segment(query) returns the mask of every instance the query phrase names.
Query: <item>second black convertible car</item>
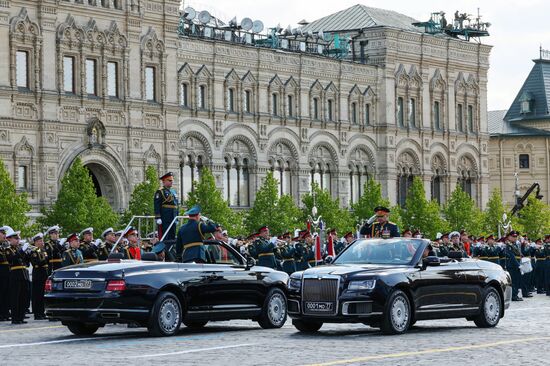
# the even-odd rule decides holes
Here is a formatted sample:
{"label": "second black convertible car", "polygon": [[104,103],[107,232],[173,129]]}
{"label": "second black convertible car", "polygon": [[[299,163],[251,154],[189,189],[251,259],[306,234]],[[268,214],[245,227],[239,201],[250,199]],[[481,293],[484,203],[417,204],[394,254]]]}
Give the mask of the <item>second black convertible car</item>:
{"label": "second black convertible car", "polygon": [[176,334],[182,322],[189,327],[202,327],[209,321],[237,319],[251,319],[256,321],[264,328],[278,328],[283,326],[287,317],[286,288],[288,274],[267,268],[256,266],[253,260],[247,260],[231,247],[219,242],[206,242],[208,264],[190,264],[138,261],[125,261],[99,262],[68,267],[54,272],[46,284],[45,306],[48,317],[59,320],[77,335],[93,334],[98,328],[110,323],[130,323],[149,328],[150,333],[157,336],[168,336]]}
{"label": "second black convertible car", "polygon": [[336,323],[361,323],[380,328],[387,334],[405,333],[415,322],[420,320],[464,317],[480,327],[495,327],[509,306],[511,298],[511,280],[509,274],[496,264],[484,261],[459,258],[439,258],[431,255],[428,240],[396,238],[387,240],[380,239],[358,240],[348,247],[330,265],[313,268],[292,274],[288,286],[288,311],[295,327],[301,332],[314,332],[320,329],[325,322]]}

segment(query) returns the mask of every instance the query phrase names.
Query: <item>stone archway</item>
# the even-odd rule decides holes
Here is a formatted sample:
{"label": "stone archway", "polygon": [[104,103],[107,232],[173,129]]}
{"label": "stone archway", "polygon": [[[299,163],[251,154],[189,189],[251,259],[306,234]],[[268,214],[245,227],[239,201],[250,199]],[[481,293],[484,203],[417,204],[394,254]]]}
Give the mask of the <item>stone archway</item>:
{"label": "stone archway", "polygon": [[92,162],[84,165],[89,171],[95,186],[97,196],[105,198],[115,211],[117,211],[124,208],[119,206],[120,198],[118,196],[118,192],[115,180],[110,171],[104,166],[98,163]]}

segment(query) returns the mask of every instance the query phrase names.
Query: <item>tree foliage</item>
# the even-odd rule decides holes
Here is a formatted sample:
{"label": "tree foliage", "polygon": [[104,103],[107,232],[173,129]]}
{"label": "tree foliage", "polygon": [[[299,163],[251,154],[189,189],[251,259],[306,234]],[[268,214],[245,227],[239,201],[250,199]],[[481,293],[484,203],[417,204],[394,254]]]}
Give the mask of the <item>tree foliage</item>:
{"label": "tree foliage", "polygon": [[109,227],[114,225],[118,222],[119,216],[113,210],[105,198],[96,196],[95,187],[90,174],[87,168],[83,166],[81,161],[78,157],[65,174],[62,180],[60,189],[57,200],[52,206],[43,210],[43,216],[39,219],[39,223],[44,226],[48,226],[59,224],[63,229],[64,233],[76,232],[88,227],[93,227],[96,231],[100,232]]}
{"label": "tree foliage", "polygon": [[154,195],[159,188],[159,182],[158,173],[153,165],[146,168],[145,176],[145,180],[135,186],[130,198],[129,207],[125,212],[121,220],[121,224],[125,225],[130,221],[133,216],[154,216]]}
{"label": "tree foliage", "polygon": [[460,185],[457,185],[443,209],[444,215],[448,223],[451,230],[457,230],[466,229],[470,234],[477,235],[481,234],[482,220],[481,212],[476,205],[475,201],[467,193],[463,191]]}
{"label": "tree foliage", "polygon": [[484,235],[497,234],[498,232],[499,226],[502,222],[503,214],[507,212],[503,202],[501,193],[499,189],[494,189],[492,192],[487,204],[486,208],[483,213],[483,225],[482,230]]}
{"label": "tree foliage", "polygon": [[529,238],[533,239],[544,238],[544,235],[550,233],[550,206],[536,199],[533,195],[529,196],[527,204],[520,210],[518,215],[519,217],[518,221],[523,231]]}
{"label": "tree foliage", "polygon": [[21,230],[24,237],[32,234],[32,228],[29,224],[29,220],[27,213],[32,209],[28,201],[28,195],[24,192],[17,194],[15,186],[2,160],[0,160],[0,207],[2,208],[0,211],[0,226],[7,225],[17,231]]}
{"label": "tree foliage", "polygon": [[378,206],[390,207],[390,201],[382,195],[382,185],[371,178],[364,184],[363,193],[357,202],[351,205],[356,222],[360,223],[369,218],[374,214],[374,209]]}
{"label": "tree foliage", "polygon": [[273,173],[269,172],[260,188],[257,192],[255,202],[245,218],[245,226],[249,232],[255,232],[261,227],[267,225],[273,234],[281,234],[287,231],[291,231],[304,225],[300,222],[302,214],[301,210],[295,204],[293,198],[289,195],[284,195],[280,197],[278,191],[279,182],[273,177]]}
{"label": "tree foliage", "polygon": [[303,196],[302,201],[304,206],[302,211],[303,213],[303,221],[304,223],[311,214],[314,203],[317,208],[318,215],[320,215],[328,228],[335,228],[338,232],[356,231],[355,223],[356,224],[350,212],[346,209],[340,207],[339,198],[333,199],[328,191],[320,188],[318,184],[314,182],[312,185],[312,192]]}

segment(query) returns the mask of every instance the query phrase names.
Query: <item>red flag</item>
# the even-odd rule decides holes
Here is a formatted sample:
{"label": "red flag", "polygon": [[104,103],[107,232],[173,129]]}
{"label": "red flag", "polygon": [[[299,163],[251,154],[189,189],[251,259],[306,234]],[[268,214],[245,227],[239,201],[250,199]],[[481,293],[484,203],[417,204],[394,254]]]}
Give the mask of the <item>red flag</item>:
{"label": "red flag", "polygon": [[327,255],[334,257],[335,257],[335,253],[333,239],[332,235],[329,235],[327,245]]}
{"label": "red flag", "polygon": [[322,261],[321,244],[321,240],[320,236],[318,236],[316,237],[315,248],[315,258],[316,262],[318,262]]}
{"label": "red flag", "polygon": [[311,221],[309,220],[307,220],[307,231],[310,232],[311,232]]}

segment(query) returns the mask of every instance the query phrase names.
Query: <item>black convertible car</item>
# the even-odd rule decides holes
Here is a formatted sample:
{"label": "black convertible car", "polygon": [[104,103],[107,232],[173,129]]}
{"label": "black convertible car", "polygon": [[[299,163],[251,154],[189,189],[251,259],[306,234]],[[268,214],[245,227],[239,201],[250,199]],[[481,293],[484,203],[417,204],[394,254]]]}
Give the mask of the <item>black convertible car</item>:
{"label": "black convertible car", "polygon": [[511,277],[499,266],[490,262],[460,258],[460,253],[452,258],[431,257],[429,240],[397,238],[387,240],[379,239],[358,240],[348,247],[327,266],[313,268],[292,274],[288,286],[288,312],[295,327],[301,332],[314,332],[320,329],[325,322],[336,323],[362,323],[379,328],[386,334],[403,334],[418,320],[465,317],[480,327],[495,327],[509,306],[511,298]]}
{"label": "black convertible car", "polygon": [[170,336],[176,334],[182,322],[189,327],[202,327],[209,321],[240,319],[251,319],[258,322],[263,328],[278,328],[283,326],[287,317],[286,288],[288,274],[267,268],[256,266],[253,259],[247,260],[231,247],[219,242],[205,242],[208,264],[188,264],[125,260],[116,259],[106,262],[99,262],[68,267],[54,272],[46,284],[45,306],[47,317],[59,320],[76,335],[91,335],[107,323],[129,323],[148,328],[151,334],[157,336]]}

